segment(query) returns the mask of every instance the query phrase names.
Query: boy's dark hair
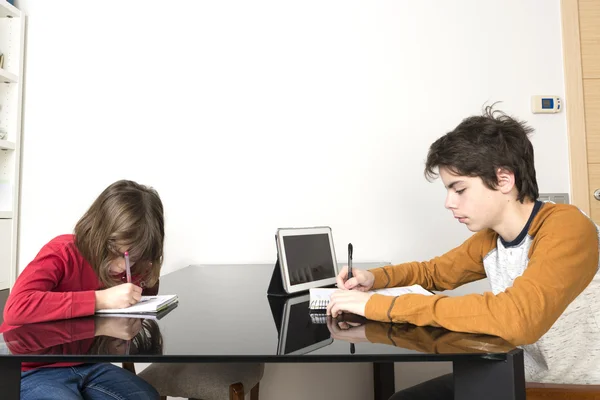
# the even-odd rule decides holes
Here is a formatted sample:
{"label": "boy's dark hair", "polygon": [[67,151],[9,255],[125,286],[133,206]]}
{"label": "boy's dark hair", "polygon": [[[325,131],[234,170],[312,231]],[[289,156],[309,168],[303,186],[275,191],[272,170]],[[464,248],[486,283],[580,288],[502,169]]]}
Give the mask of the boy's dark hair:
{"label": "boy's dark hair", "polygon": [[452,131],[446,134],[434,142],[429,148],[425,168],[425,176],[430,181],[438,177],[440,167],[444,167],[455,174],[463,176],[480,177],[485,185],[494,191],[497,187],[497,168],[503,168],[512,172],[515,177],[515,182],[518,192],[517,200],[522,203],[526,197],[535,202],[539,195],[535,172],[533,147],[527,135],[534,130],[523,122],[509,116],[498,110],[494,110],[493,105],[485,107],[481,116],[472,116],[465,119]]}

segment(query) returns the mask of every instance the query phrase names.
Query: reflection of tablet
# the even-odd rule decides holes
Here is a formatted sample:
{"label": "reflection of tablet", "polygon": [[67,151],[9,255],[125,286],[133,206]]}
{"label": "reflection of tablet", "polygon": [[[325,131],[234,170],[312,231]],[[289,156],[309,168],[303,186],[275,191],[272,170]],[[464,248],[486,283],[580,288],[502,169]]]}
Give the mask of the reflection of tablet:
{"label": "reflection of tablet", "polygon": [[309,295],[303,295],[288,299],[285,304],[282,319],[281,332],[279,338],[277,355],[293,354],[305,354],[333,343],[329,329],[326,324],[314,324],[308,311]]}
{"label": "reflection of tablet", "polygon": [[282,277],[282,282],[286,293],[294,293],[308,290],[309,288],[320,287],[335,284],[338,271],[331,228],[327,227],[316,227],[312,228],[281,228],[277,230],[277,246]]}

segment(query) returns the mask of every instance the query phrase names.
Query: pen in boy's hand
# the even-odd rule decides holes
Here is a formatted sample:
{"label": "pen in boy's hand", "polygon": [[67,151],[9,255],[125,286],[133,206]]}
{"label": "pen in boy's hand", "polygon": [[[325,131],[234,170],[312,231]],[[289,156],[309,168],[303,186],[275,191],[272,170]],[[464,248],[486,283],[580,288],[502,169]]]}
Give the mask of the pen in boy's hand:
{"label": "pen in boy's hand", "polygon": [[126,267],[126,271],[127,283],[131,283],[131,270],[129,257],[129,253],[126,251],[124,254],[125,261]]}
{"label": "pen in boy's hand", "polygon": [[353,277],[352,272],[352,264],[353,250],[353,246],[350,242],[348,245],[348,271],[347,280],[351,279]]}

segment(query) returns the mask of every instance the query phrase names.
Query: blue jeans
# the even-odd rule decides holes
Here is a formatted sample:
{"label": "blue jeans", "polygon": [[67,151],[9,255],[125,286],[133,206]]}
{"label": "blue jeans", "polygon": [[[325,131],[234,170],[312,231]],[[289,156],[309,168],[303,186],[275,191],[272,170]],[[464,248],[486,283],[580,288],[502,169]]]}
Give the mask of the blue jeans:
{"label": "blue jeans", "polygon": [[95,364],[86,364],[70,367],[55,367],[41,368],[21,373],[21,399],[28,400],[56,399],[67,400],[154,400],[159,399],[159,395],[153,387],[142,379],[128,371],[108,363],[99,363]]}

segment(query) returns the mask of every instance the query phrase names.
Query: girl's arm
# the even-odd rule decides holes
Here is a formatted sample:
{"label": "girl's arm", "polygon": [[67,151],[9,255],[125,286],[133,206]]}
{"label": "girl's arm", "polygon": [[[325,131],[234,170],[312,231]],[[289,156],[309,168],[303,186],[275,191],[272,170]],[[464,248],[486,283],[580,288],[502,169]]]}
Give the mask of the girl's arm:
{"label": "girl's arm", "polygon": [[[4,311],[4,322],[10,325],[20,325],[39,322],[93,315],[95,311],[95,288],[90,287],[91,290],[70,291],[60,292],[54,291],[63,279],[68,268],[68,258],[63,254],[42,251],[24,270],[19,276],[9,295]],[[85,277],[81,276],[79,289],[85,289],[85,286],[94,284],[85,282]]]}

